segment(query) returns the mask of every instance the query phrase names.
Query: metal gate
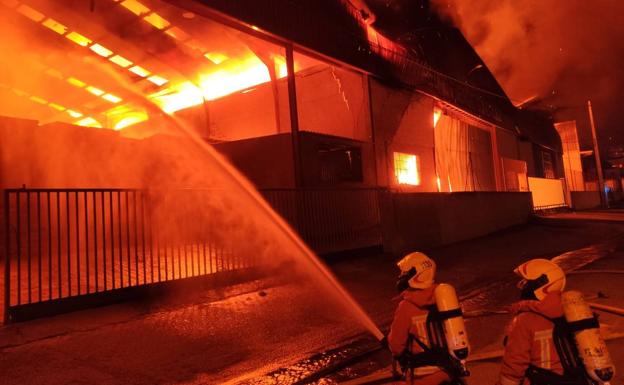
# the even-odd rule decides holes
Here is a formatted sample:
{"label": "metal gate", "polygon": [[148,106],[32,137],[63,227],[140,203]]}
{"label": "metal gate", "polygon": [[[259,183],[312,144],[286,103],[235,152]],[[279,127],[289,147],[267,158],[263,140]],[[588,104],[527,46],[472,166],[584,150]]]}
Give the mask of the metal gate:
{"label": "metal gate", "polygon": [[[7,322],[75,309],[83,299],[90,306],[100,300],[124,293],[130,289],[191,278],[224,275],[243,271],[251,267],[251,261],[239,258],[212,239],[209,220],[191,209],[183,210],[180,202],[188,198],[189,192],[177,191],[160,197],[156,205],[148,191],[132,189],[10,189],[4,191],[5,250],[4,269],[4,318]],[[183,236],[174,237],[158,228],[163,219],[172,224],[192,223],[193,231],[185,231]]]}

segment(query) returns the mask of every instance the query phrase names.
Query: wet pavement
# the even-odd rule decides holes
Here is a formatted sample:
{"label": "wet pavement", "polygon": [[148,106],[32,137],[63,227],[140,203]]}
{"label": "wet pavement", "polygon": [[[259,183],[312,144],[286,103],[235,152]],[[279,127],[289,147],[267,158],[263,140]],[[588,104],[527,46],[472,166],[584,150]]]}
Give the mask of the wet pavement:
{"label": "wet pavement", "polygon": [[[304,276],[293,279],[259,280],[217,292],[173,293],[158,301],[128,303],[18,324],[0,329],[0,384],[93,384],[291,384],[322,368],[373,346],[371,338],[346,349],[335,349],[367,336],[361,327],[346,315],[344,310],[324,297]],[[624,233],[624,224],[580,221],[572,223],[539,223],[515,228],[490,236],[428,251],[439,264],[439,281],[454,282],[462,295],[473,294],[467,304],[475,308],[501,309],[514,294],[505,282],[512,280],[511,269],[524,260],[535,257],[552,257],[569,251],[592,247],[569,257],[565,261],[575,261],[570,268],[588,263],[587,254],[603,258],[587,265],[584,269],[624,269],[620,235]],[[370,255],[329,261],[331,268],[377,323],[387,328],[396,305],[394,285],[396,270],[392,256]],[[474,352],[499,349],[503,328],[509,317],[502,315],[469,320],[468,324]],[[624,307],[622,280],[576,275],[570,277],[570,287],[577,285],[587,292],[603,291],[609,296],[601,302]],[[492,383],[498,363],[494,361],[472,366],[471,384]],[[379,352],[373,360],[365,359],[345,370],[352,377],[372,371],[390,357]],[[603,322],[615,329],[622,328],[621,320],[614,316],[604,316]],[[494,298],[479,296],[484,287],[497,294]],[[615,356],[624,361],[619,342],[614,342]]]}

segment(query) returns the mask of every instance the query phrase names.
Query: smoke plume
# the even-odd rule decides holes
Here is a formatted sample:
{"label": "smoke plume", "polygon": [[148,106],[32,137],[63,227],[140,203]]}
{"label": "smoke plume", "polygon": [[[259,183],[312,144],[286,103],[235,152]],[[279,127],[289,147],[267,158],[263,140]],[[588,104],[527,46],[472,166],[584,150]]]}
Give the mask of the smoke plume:
{"label": "smoke plume", "polygon": [[588,99],[593,99],[601,123],[615,134],[614,115],[618,107],[613,100],[621,97],[624,74],[620,59],[624,58],[624,3],[616,0],[585,1],[581,0],[484,0],[480,1],[458,0],[433,0],[434,7],[443,17],[447,17],[460,29],[488,66],[514,103],[518,104],[530,98],[540,99],[542,107],[565,109],[581,105]]}

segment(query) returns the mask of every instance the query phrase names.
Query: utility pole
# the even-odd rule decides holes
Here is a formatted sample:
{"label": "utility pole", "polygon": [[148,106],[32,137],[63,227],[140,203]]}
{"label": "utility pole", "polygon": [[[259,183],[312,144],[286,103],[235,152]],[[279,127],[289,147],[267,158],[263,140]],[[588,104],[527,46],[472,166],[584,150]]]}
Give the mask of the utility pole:
{"label": "utility pole", "polygon": [[587,100],[587,105],[592,135],[594,152],[594,156],[596,164],[598,180],[598,187],[599,187],[602,206],[605,208],[609,207],[608,197],[606,194],[605,190],[601,159],[600,156],[598,143],[597,139],[595,126],[591,101]]}

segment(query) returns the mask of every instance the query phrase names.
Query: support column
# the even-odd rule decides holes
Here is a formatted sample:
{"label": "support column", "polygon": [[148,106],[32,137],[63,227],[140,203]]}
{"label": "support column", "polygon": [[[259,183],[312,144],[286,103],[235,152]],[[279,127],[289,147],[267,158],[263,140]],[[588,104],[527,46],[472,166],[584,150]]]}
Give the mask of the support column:
{"label": "support column", "polygon": [[291,127],[291,135],[293,158],[293,168],[294,172],[295,188],[302,188],[300,142],[298,116],[296,90],[296,85],[294,68],[293,45],[287,43],[286,48],[287,79],[289,100],[289,108]]}

